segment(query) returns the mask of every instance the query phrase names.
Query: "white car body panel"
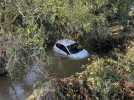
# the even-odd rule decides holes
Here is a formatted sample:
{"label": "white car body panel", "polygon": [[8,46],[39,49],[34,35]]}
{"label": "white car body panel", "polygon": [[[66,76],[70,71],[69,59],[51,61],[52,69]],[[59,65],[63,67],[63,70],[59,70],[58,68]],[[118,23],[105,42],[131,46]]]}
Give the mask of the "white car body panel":
{"label": "white car body panel", "polygon": [[70,59],[78,60],[86,58],[90,55],[89,54],[84,48],[83,50],[75,54],[72,54],[68,56]]}
{"label": "white car body panel", "polygon": [[67,39],[62,39],[64,40],[60,40],[55,43],[59,43],[65,46],[66,46],[76,43],[75,41]]}
{"label": "white car body panel", "polygon": [[[77,42],[71,40],[65,39],[57,41],[53,48],[54,54],[55,52],[55,55],[63,57],[66,57],[70,59],[77,60],[83,59],[88,57],[89,55],[88,51],[84,49],[77,53],[73,54],[71,54],[67,47],[68,46],[73,44]],[[56,43],[61,44],[68,50],[69,54],[68,54],[62,50],[57,47],[56,44],[58,44]]]}
{"label": "white car body panel", "polygon": [[56,47],[56,44],[53,49],[54,52],[56,56],[67,57],[67,54],[63,51],[60,49]]}

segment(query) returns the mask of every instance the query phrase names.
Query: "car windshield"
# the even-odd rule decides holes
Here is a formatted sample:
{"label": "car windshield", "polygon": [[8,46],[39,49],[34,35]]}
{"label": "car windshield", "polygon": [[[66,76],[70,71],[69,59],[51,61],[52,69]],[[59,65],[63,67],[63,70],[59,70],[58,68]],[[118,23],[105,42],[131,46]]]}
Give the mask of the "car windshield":
{"label": "car windshield", "polygon": [[79,43],[74,43],[74,44],[67,46],[67,47],[71,54],[74,54],[79,52],[83,50],[80,45],[77,44]]}

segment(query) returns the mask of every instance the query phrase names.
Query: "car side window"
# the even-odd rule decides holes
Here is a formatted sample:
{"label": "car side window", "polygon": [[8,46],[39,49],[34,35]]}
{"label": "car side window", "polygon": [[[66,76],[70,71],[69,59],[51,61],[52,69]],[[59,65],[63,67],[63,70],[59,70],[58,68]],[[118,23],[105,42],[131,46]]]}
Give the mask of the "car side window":
{"label": "car side window", "polygon": [[61,44],[57,43],[56,46],[60,49],[64,51],[65,53],[69,54],[68,50]]}

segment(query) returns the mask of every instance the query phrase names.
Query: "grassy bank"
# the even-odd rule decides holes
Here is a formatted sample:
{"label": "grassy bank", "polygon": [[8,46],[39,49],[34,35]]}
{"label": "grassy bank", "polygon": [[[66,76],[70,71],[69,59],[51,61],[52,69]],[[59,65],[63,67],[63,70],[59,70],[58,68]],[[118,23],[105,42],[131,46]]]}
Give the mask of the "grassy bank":
{"label": "grassy bank", "polygon": [[58,82],[58,93],[61,93],[66,99],[64,100],[70,100],[68,99],[77,100],[133,100],[134,98],[133,87],[134,89],[134,52],[133,54],[134,46],[133,42],[131,42],[132,47],[128,49],[126,54],[122,54],[121,52],[117,51],[113,51],[115,58],[104,56],[106,57],[100,57],[96,55],[89,58],[89,64],[86,65],[86,68],[84,72],[78,73],[72,77],[63,79],[60,79]]}

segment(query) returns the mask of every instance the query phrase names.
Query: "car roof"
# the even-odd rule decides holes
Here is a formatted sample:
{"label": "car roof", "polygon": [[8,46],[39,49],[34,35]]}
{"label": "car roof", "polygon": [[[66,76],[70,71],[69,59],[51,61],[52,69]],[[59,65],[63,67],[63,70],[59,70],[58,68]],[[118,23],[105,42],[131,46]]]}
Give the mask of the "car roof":
{"label": "car roof", "polygon": [[59,40],[56,42],[65,46],[68,46],[77,42],[74,41],[69,39],[61,39],[63,40]]}

